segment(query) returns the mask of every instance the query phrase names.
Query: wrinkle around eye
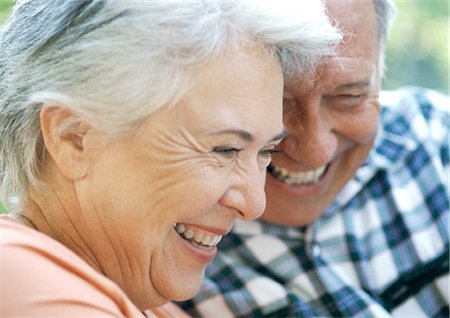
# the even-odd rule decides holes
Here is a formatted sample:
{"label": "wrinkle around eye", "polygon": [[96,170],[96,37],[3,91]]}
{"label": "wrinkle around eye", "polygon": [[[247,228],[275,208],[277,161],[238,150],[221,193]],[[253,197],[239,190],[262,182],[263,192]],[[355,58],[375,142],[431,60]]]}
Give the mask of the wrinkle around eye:
{"label": "wrinkle around eye", "polygon": [[212,159],[212,166],[218,168],[223,168],[231,166],[234,166],[237,161],[238,158],[237,154],[233,154],[228,157],[212,151],[209,154],[209,158]]}
{"label": "wrinkle around eye", "polygon": [[353,111],[363,107],[368,99],[368,94],[361,94],[357,95],[347,94],[340,94],[342,95],[330,96],[325,97],[326,103],[333,109],[337,111]]}
{"label": "wrinkle around eye", "polygon": [[287,98],[283,99],[283,107],[289,108],[293,108],[296,107],[297,103],[295,100],[296,99],[285,99]]}

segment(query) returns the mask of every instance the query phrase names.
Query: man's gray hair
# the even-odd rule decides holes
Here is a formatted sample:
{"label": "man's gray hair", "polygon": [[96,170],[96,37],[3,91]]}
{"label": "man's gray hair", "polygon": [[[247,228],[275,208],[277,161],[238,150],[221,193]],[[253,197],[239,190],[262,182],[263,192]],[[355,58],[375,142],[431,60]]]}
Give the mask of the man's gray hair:
{"label": "man's gray hair", "polygon": [[[39,177],[45,154],[45,149],[40,130],[40,110],[44,104],[63,106],[94,127],[116,137],[132,132],[143,119],[162,106],[175,104],[184,93],[194,70],[212,60],[229,48],[239,55],[239,48],[251,46],[260,49],[278,59],[286,76],[311,69],[323,57],[331,53],[342,37],[331,25],[324,12],[321,0],[297,1],[265,1],[251,0],[231,1],[215,0],[193,1],[36,0],[25,0],[17,3],[12,14],[0,31],[0,164],[1,198],[6,205],[12,196],[20,202],[31,186],[40,186]],[[68,129],[75,122],[69,122],[61,129]]]}
{"label": "man's gray hair", "polygon": [[397,11],[396,4],[395,6],[394,0],[373,0],[374,6],[376,13],[377,17],[378,33],[379,55],[379,60],[380,74],[384,75],[385,67],[385,52],[388,40],[388,37],[391,26]]}

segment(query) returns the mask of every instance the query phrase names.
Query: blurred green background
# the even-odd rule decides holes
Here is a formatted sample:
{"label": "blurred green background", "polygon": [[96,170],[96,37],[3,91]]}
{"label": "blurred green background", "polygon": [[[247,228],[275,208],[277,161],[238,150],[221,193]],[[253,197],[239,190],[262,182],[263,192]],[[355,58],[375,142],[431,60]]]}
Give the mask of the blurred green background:
{"label": "blurred green background", "polygon": [[[392,89],[407,85],[417,85],[439,90],[445,94],[449,94],[449,49],[450,35],[449,13],[450,1],[446,0],[396,0],[399,11],[392,30],[387,52],[387,72],[383,85],[383,89]],[[15,0],[0,0],[0,25],[7,18]],[[0,211],[4,210],[0,202]]]}
{"label": "blurred green background", "polygon": [[386,62],[388,67],[385,80],[382,88],[389,89],[407,85],[417,85],[437,89],[447,94],[449,93],[449,49],[450,35],[449,14],[450,0],[397,0],[398,14],[393,26],[388,46]]}

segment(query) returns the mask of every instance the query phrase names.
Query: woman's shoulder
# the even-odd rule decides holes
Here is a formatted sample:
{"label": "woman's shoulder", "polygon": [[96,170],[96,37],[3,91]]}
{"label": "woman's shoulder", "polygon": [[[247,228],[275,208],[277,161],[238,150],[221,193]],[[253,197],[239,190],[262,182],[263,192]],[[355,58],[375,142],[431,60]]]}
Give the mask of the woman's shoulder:
{"label": "woman's shoulder", "polygon": [[71,251],[55,240],[48,236],[35,230],[30,228],[22,223],[14,216],[6,214],[2,214],[0,217],[0,227],[1,231],[0,234],[2,247],[11,247],[27,249],[31,248],[36,249],[46,249],[50,252],[55,251],[66,253],[72,253]]}
{"label": "woman's shoulder", "polygon": [[78,256],[73,252],[62,244],[47,235],[26,226],[13,217],[8,215],[0,215],[0,242],[2,250],[2,261],[9,263],[13,263],[17,265],[23,262],[33,264],[33,269],[39,264],[43,265],[39,274],[44,275],[48,269],[44,266],[48,266],[55,270],[54,267],[64,269],[68,271],[88,272],[85,274],[94,274],[94,270]]}
{"label": "woman's shoulder", "polygon": [[2,307],[0,311],[2,317],[17,315],[26,316],[30,314],[48,316],[66,314],[69,310],[74,316],[117,317],[143,317],[136,307],[135,308],[117,285],[96,271],[69,249],[50,237],[27,227],[11,217],[3,215],[0,218],[0,246],[2,253],[0,257],[2,272],[1,289],[4,294]]}

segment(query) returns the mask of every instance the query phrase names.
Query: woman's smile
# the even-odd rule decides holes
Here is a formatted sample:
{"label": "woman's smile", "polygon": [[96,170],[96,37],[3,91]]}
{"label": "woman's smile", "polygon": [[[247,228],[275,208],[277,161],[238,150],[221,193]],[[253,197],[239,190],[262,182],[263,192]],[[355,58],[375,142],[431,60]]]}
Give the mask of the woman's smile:
{"label": "woman's smile", "polygon": [[192,255],[194,259],[204,264],[205,266],[213,260],[217,252],[216,246],[228,231],[229,230],[216,230],[213,232],[202,227],[181,223],[174,224],[174,229],[180,241],[186,249],[190,255]]}
{"label": "woman's smile", "polygon": [[173,226],[178,234],[192,245],[198,248],[207,250],[211,249],[217,245],[220,241],[222,239],[222,235],[218,235],[211,233],[200,231],[194,227],[182,223],[178,223]]}

